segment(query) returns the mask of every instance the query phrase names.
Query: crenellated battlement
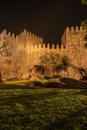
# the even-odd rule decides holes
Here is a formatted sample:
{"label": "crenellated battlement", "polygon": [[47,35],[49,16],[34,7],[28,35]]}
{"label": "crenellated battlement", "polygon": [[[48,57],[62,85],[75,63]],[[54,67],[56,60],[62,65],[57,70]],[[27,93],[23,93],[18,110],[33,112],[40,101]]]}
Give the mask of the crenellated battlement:
{"label": "crenellated battlement", "polygon": [[71,32],[75,31],[76,32],[81,31],[81,32],[86,30],[81,26],[80,27],[78,26],[74,27],[72,26],[70,27],[66,27],[65,31],[66,30],[68,32],[72,31]]}
{"label": "crenellated battlement", "polygon": [[44,42],[41,46],[41,44],[37,45],[37,44],[33,46],[29,45],[23,48],[25,49],[26,48],[30,48],[30,51],[32,47],[34,49],[32,50],[43,49],[47,49],[52,50],[56,49],[54,50],[60,49],[59,44],[55,44],[57,45],[53,44],[51,46],[48,42],[47,46]]}
{"label": "crenellated battlement", "polygon": [[[38,64],[42,55],[46,55],[48,53],[59,53],[60,55],[61,56],[66,55],[75,66],[81,68],[86,68],[87,70],[87,50],[84,46],[87,41],[85,41],[84,37],[85,37],[87,33],[85,29],[80,26],[81,27],[75,26],[77,27],[68,27],[65,29],[61,39],[61,46],[60,48],[59,44],[54,44],[47,43],[47,44],[43,42],[43,38],[34,34],[35,33],[30,32],[25,29],[18,35],[16,35],[13,33],[7,32],[6,29],[1,32],[0,35],[0,67],[4,74],[9,71],[18,73],[19,71],[22,73],[29,70],[34,65]],[[4,61],[2,64],[3,59],[7,60],[10,62]],[[7,73],[7,78],[9,74]]]}
{"label": "crenellated battlement", "polygon": [[81,45],[81,46],[85,44],[86,40],[85,42],[84,37],[85,37],[87,33],[85,29],[81,26],[80,27],[76,26],[75,28],[73,27],[67,27],[64,32],[62,36],[61,42],[62,40],[62,45],[65,47],[71,47],[75,45],[76,46]]}

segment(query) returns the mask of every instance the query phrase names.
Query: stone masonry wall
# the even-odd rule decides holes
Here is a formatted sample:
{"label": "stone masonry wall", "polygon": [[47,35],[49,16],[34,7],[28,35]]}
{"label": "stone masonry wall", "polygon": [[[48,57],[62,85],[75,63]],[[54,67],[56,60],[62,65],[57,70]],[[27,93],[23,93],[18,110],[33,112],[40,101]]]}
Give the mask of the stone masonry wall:
{"label": "stone masonry wall", "polygon": [[[76,28],[70,27],[72,28],[67,27],[65,30],[63,35],[62,36],[62,40],[61,49],[58,44],[56,45],[52,44],[52,47],[48,42],[47,46],[44,42],[43,44],[43,39],[33,34],[28,32],[25,30],[20,34],[18,36],[14,36],[14,34],[6,33],[6,31],[2,32],[0,35],[0,69],[4,71],[2,71],[3,75],[3,79],[8,79],[9,76],[10,78],[12,74],[13,77],[21,78],[26,72],[28,74],[30,69],[35,65],[38,64],[42,55],[47,55],[45,54],[51,52],[55,53],[59,53],[61,55],[59,56],[67,55],[69,58],[72,64],[79,68],[82,68],[87,69],[87,48],[86,48],[83,46],[87,43],[86,42],[84,39],[84,38],[87,33],[81,26],[80,28],[76,26]],[[12,55],[7,55],[5,54],[10,54],[5,52],[10,52],[11,54]],[[8,61],[10,62],[7,62]]]}
{"label": "stone masonry wall", "polygon": [[81,25],[80,29],[77,25],[76,28],[71,27],[71,28],[68,27],[66,28],[62,37],[62,47],[66,48],[65,49],[64,53],[69,57],[74,65],[80,68],[82,68],[87,69],[87,48],[85,48],[85,43],[86,45],[87,41],[84,40],[84,36],[85,37],[87,33],[82,27]]}

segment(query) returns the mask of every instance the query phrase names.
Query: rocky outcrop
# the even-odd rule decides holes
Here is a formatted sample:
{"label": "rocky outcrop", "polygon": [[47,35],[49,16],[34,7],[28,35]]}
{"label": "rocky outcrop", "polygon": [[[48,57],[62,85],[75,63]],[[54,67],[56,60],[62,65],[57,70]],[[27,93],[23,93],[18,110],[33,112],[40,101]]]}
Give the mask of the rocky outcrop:
{"label": "rocky outcrop", "polygon": [[83,77],[81,73],[78,68],[75,67],[75,66],[72,66],[68,67],[68,68],[65,72],[63,69],[60,73],[61,78],[62,77],[66,77],[78,80],[82,79]]}

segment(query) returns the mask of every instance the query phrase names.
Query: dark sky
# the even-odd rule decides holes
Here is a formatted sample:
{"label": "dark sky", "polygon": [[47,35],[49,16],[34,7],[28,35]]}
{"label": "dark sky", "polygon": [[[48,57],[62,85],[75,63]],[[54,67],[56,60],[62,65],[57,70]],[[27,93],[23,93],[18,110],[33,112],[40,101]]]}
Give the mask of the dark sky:
{"label": "dark sky", "polygon": [[60,38],[66,26],[74,26],[78,25],[78,27],[83,19],[87,19],[87,7],[81,5],[81,0],[42,0],[38,1],[38,0],[17,1],[16,0],[11,2],[10,1],[6,2],[0,2],[0,32],[5,28],[9,31],[13,32],[17,34],[19,33],[25,28],[30,31],[42,37],[43,37],[45,42],[56,43],[60,42]]}

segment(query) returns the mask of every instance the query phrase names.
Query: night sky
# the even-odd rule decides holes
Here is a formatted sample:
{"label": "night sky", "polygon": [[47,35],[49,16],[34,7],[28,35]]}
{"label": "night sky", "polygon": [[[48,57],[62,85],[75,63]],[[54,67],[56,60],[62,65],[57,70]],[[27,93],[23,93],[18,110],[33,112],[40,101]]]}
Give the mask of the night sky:
{"label": "night sky", "polygon": [[9,31],[13,32],[16,34],[18,34],[25,28],[30,31],[44,38],[44,42],[56,43],[60,42],[60,39],[63,32],[67,25],[68,26],[76,26],[76,25],[80,26],[81,21],[85,19],[87,19],[87,7],[81,5],[81,0],[43,0],[37,1],[39,0],[16,1],[17,0],[10,2],[11,1],[5,2],[0,2],[0,32],[5,28]]}

